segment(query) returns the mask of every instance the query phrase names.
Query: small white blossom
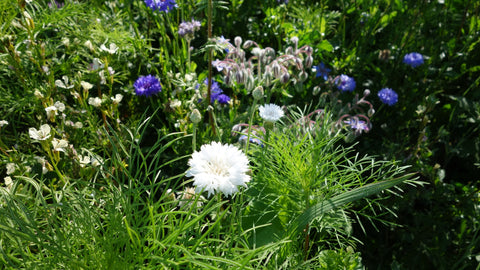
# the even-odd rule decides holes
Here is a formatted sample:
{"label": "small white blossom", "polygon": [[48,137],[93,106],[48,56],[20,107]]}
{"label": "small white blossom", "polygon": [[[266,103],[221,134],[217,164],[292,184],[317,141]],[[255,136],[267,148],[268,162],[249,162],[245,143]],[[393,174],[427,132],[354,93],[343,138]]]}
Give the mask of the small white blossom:
{"label": "small white blossom", "polygon": [[102,103],[102,99],[98,98],[100,97],[96,97],[94,98],[90,97],[88,100],[88,104],[89,104],[95,107],[100,107]]}
{"label": "small white blossom", "polygon": [[68,141],[63,139],[57,140],[59,139],[53,138],[52,142],[53,150],[53,151],[58,152],[65,152],[65,148],[69,147],[68,146]]}
{"label": "small white blossom", "polygon": [[123,95],[121,94],[116,94],[115,97],[111,97],[112,102],[115,104],[119,104],[123,98]]}
{"label": "small white blossom", "polygon": [[9,124],[9,122],[5,120],[0,120],[0,128],[4,126]]}
{"label": "small white blossom", "polygon": [[93,51],[94,49],[92,42],[90,40],[86,40],[88,41],[85,41],[84,46],[86,46],[89,50]]}
{"label": "small white blossom", "polygon": [[103,69],[104,66],[102,62],[98,58],[94,58],[93,61],[91,68],[91,70],[95,71],[99,69]]}
{"label": "small white blossom", "polygon": [[55,116],[59,114],[57,112],[58,108],[55,106],[50,106],[46,108],[45,109],[47,116],[47,118],[51,120],[54,119]]}
{"label": "small white blossom", "polygon": [[284,116],[284,113],[280,106],[273,104],[267,104],[259,107],[259,116],[267,122],[272,122],[272,123],[277,121]]}
{"label": "small white blossom", "polygon": [[192,206],[195,200],[197,200],[196,207],[198,208],[199,207],[203,206],[203,202],[206,201],[204,197],[200,195],[201,196],[197,199],[196,198],[197,194],[195,193],[195,189],[191,187],[186,187],[185,190],[177,193],[178,199],[178,203],[180,207],[185,207],[183,206],[188,205],[190,207]]}
{"label": "small white blossom", "polygon": [[91,160],[89,156],[88,155],[86,156],[79,155],[78,157],[79,159],[80,167],[82,167],[82,168],[89,164],[90,164]]}
{"label": "small white blossom", "polygon": [[34,92],[34,96],[38,98],[39,99],[45,98],[44,97],[44,96],[37,88]]}
{"label": "small white blossom", "polygon": [[75,127],[73,128],[79,129],[83,128],[83,124],[82,123],[77,121],[73,126]]}
{"label": "small white blossom", "polygon": [[5,177],[4,180],[5,185],[7,188],[9,190],[11,189],[13,185],[13,181],[11,177],[9,176]]}
{"label": "small white blossom", "polygon": [[69,82],[69,78],[66,76],[62,76],[63,81],[61,80],[56,80],[55,83],[56,86],[61,88],[68,89],[73,88],[74,86],[72,83],[70,86]]}
{"label": "small white blossom", "polygon": [[117,44],[111,43],[108,49],[105,45],[106,44],[102,44],[100,47],[101,50],[104,51],[105,51],[111,54],[115,54],[119,48],[115,45]]}
{"label": "small white blossom", "polygon": [[58,101],[56,102],[55,102],[54,106],[59,110],[57,111],[63,112],[65,110],[65,106],[62,102]]}
{"label": "small white blossom", "polygon": [[249,162],[245,154],[240,150],[234,146],[229,144],[224,145],[218,142],[213,142],[209,144],[202,145],[201,150],[193,153],[191,158],[188,162],[189,168],[186,173],[186,177],[194,177],[193,185],[196,186],[196,192],[199,193],[203,191],[207,191],[209,196],[215,193],[221,192],[227,196],[237,192],[239,186],[246,186],[246,183],[250,181],[250,176],[246,173],[250,170],[248,166]]}
{"label": "small white blossom", "polygon": [[47,124],[45,124],[39,127],[41,128],[38,130],[34,128],[29,128],[29,134],[32,139],[42,141],[47,139],[50,138],[51,134],[50,136],[51,129],[49,125]]}
{"label": "small white blossom", "polygon": [[84,90],[85,91],[86,91],[90,90],[93,86],[94,85],[87,82],[83,81],[80,82],[82,83],[80,83],[82,87]]}
{"label": "small white blossom", "polygon": [[16,167],[15,163],[7,163],[6,166],[7,171],[6,174],[9,175],[14,173],[16,169]]}

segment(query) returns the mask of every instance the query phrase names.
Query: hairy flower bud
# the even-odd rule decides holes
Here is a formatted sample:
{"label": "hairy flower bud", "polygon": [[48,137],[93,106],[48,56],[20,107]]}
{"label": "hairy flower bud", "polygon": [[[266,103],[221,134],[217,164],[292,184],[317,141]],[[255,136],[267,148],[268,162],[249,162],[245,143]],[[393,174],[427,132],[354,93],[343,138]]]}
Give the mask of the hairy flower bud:
{"label": "hairy flower bud", "polygon": [[305,67],[308,68],[312,67],[313,61],[313,57],[311,56],[307,56],[305,60]]}
{"label": "hairy flower bud", "polygon": [[253,90],[252,95],[255,100],[259,100],[263,98],[264,94],[264,91],[262,86],[258,86]]}
{"label": "hairy flower bud", "polygon": [[244,73],[243,70],[238,70],[235,74],[235,78],[237,83],[239,84],[243,84],[245,81]]}
{"label": "hairy flower bud", "polygon": [[369,95],[370,95],[370,90],[369,89],[365,89],[363,93],[363,96],[366,97]]}
{"label": "hairy flower bud", "polygon": [[321,90],[321,87],[319,86],[315,86],[313,89],[312,95],[313,94],[315,96],[319,94]]}
{"label": "hairy flower bud", "polygon": [[290,55],[294,54],[294,51],[292,47],[290,45],[286,50],[286,54],[290,54]]}
{"label": "hairy flower bud", "polygon": [[281,68],[278,62],[276,61],[275,60],[272,64],[272,68],[273,74],[275,78],[279,78],[281,74]]}
{"label": "hairy flower bud", "polygon": [[286,83],[289,81],[290,77],[289,73],[287,72],[285,72],[281,75],[280,82],[285,84]]}
{"label": "hairy flower bud", "polygon": [[198,109],[194,109],[191,113],[190,116],[190,120],[194,123],[196,124],[200,122],[202,117]]}
{"label": "hairy flower bud", "polygon": [[242,43],[242,38],[240,36],[236,36],[238,37],[235,37],[234,42],[237,47],[240,47]]}
{"label": "hairy flower bud", "polygon": [[248,49],[250,47],[254,44],[252,40],[248,40],[243,44],[243,48],[246,49]]}

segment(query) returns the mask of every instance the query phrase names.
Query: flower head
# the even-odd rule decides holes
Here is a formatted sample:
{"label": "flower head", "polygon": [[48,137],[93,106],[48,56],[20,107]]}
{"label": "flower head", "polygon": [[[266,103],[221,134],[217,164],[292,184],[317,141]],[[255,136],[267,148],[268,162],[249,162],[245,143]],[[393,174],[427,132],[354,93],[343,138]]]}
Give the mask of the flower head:
{"label": "flower head", "polygon": [[47,124],[45,124],[39,127],[41,128],[38,130],[34,128],[30,128],[29,130],[29,134],[32,139],[42,141],[47,139],[50,138],[51,134],[50,135],[51,130],[50,126]]}
{"label": "flower head", "polygon": [[342,74],[335,80],[336,85],[337,83],[337,88],[343,92],[347,91],[350,92],[354,90],[356,86],[356,83],[354,79],[353,78],[346,75]]}
{"label": "flower head", "polygon": [[52,141],[53,151],[58,152],[65,152],[65,148],[69,147],[68,146],[68,141],[63,139],[57,140],[59,139],[54,138]]}
{"label": "flower head", "polygon": [[275,104],[267,104],[259,107],[259,114],[262,119],[263,119],[267,122],[275,122],[279,120],[280,118],[284,116],[284,113],[280,106],[279,106]]}
{"label": "flower head", "polygon": [[378,96],[382,103],[386,104],[390,106],[391,106],[397,103],[398,101],[398,94],[393,90],[389,88],[383,88],[378,92]]}
{"label": "flower head", "polygon": [[[223,95],[223,91],[220,87],[218,83],[212,79],[211,92],[211,103],[214,103],[216,99],[220,104],[228,104],[228,103],[231,99],[230,97],[224,94]],[[208,87],[208,78],[204,80],[204,85],[207,85]]]}
{"label": "flower head", "polygon": [[191,158],[188,162],[189,168],[186,173],[186,177],[194,177],[193,185],[196,186],[196,192],[199,193],[204,190],[208,192],[208,197],[212,194],[220,192],[228,196],[238,191],[239,186],[246,186],[246,183],[250,181],[250,176],[246,174],[249,170],[248,166],[249,162],[245,154],[233,145],[227,144],[224,145],[218,142],[211,142],[213,143],[202,145],[200,150],[193,153]]}
{"label": "flower head", "polygon": [[370,129],[370,128],[369,124],[364,121],[357,118],[358,117],[352,117],[354,118],[349,118],[349,119],[344,121],[345,124],[349,125],[352,130],[359,134],[363,132],[362,131],[368,132]]}
{"label": "flower head", "polygon": [[197,21],[192,19],[192,21],[190,22],[184,22],[180,23],[178,33],[181,37],[185,37],[186,36],[190,38],[193,38],[195,31],[199,30],[201,26],[201,25],[200,21]]}
{"label": "flower head", "polygon": [[0,120],[0,128],[4,126],[9,124],[9,122],[5,120]]}
{"label": "flower head", "polygon": [[155,77],[151,75],[146,75],[148,76],[142,76],[136,80],[136,81],[133,85],[135,89],[136,94],[140,96],[147,96],[147,97],[158,93],[161,92],[162,88],[159,80]]}
{"label": "flower head", "polygon": [[325,80],[329,79],[328,78],[328,75],[331,70],[325,67],[324,63],[323,62],[316,66],[314,66],[314,67],[316,71],[316,77],[321,77]]}
{"label": "flower head", "polygon": [[144,0],[144,1],[148,7],[155,11],[156,10],[163,11],[167,13],[171,10],[172,10],[178,6],[175,1],[176,0]]}
{"label": "flower head", "polygon": [[404,57],[403,62],[408,65],[409,65],[414,68],[424,63],[423,55],[420,54],[415,52],[411,52],[413,53],[406,54]]}
{"label": "flower head", "polygon": [[95,107],[100,107],[102,103],[102,99],[98,97],[90,97],[88,100],[88,104],[89,104]]}

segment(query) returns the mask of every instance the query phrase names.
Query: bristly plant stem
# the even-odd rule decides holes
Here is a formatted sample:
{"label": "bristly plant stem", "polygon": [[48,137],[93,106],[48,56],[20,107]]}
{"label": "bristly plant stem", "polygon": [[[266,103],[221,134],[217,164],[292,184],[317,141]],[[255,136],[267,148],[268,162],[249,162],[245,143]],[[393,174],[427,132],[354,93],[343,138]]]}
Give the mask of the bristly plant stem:
{"label": "bristly plant stem", "polygon": [[[211,98],[212,76],[212,69],[213,53],[212,48],[208,48],[208,81],[207,100],[208,104],[211,104]],[[212,37],[212,11],[213,7],[212,0],[208,0],[208,16],[207,14],[208,20],[208,40],[210,41]],[[211,109],[208,113],[209,115],[209,120],[214,136],[216,132]]]}

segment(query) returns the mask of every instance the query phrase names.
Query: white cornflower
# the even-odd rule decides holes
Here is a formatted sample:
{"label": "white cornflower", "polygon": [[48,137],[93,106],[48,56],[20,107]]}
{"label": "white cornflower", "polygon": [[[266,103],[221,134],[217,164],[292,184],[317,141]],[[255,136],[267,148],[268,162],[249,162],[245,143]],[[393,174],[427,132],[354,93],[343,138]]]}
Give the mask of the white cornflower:
{"label": "white cornflower", "polygon": [[115,97],[111,97],[112,102],[115,104],[119,104],[123,98],[123,95],[121,94],[116,94]]}
{"label": "white cornflower", "polygon": [[65,152],[65,148],[68,147],[68,141],[63,139],[57,140],[59,139],[53,138],[52,142],[53,150],[53,151],[58,152]]}
{"label": "white cornflower", "polygon": [[0,128],[4,126],[9,124],[9,122],[5,120],[0,120]]}
{"label": "white cornflower", "polygon": [[90,97],[88,100],[88,104],[89,104],[95,107],[100,107],[102,103],[102,99],[98,98],[100,97],[96,97],[94,98]]}
{"label": "white cornflower", "polygon": [[51,137],[50,133],[51,129],[49,125],[47,124],[45,124],[39,127],[41,128],[38,130],[34,128],[29,128],[29,134],[32,139],[42,141],[47,139]]}
{"label": "white cornflower", "polygon": [[101,50],[104,51],[105,51],[111,54],[115,54],[117,52],[118,48],[116,45],[117,44],[111,43],[108,49],[105,45],[106,44],[102,44],[100,47]]}
{"label": "white cornflower", "polygon": [[208,196],[215,193],[221,192],[227,196],[232,194],[238,191],[238,186],[246,186],[246,183],[250,181],[250,176],[246,174],[249,170],[248,166],[249,162],[245,154],[233,145],[228,144],[224,145],[218,142],[211,142],[213,143],[202,145],[201,151],[195,151],[188,163],[190,167],[186,173],[186,177],[194,177],[193,185],[196,186],[196,192],[200,194],[203,190],[208,192]]}
{"label": "white cornflower", "polygon": [[266,121],[267,122],[275,122],[279,120],[280,118],[284,116],[284,113],[280,106],[273,104],[267,104],[259,107],[259,111],[260,117]]}

